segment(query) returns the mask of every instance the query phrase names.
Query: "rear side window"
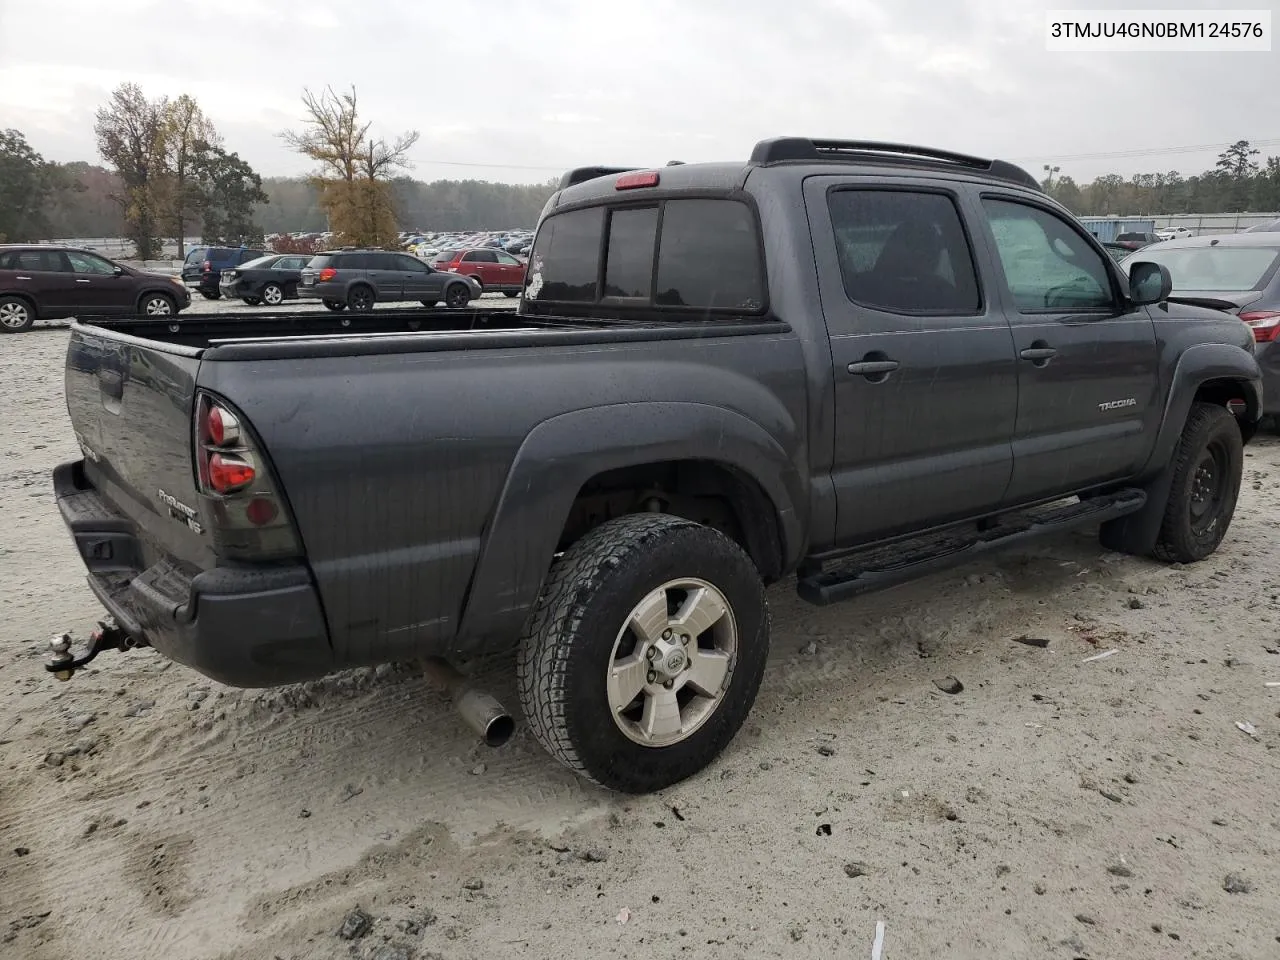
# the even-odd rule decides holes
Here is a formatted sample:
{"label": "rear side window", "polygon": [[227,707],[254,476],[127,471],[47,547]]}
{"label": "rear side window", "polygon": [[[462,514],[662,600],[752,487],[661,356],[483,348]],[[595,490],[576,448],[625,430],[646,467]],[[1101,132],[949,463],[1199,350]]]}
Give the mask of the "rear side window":
{"label": "rear side window", "polygon": [[206,249],[204,248],[193,248],[186,254],[185,263],[189,264],[204,260],[205,259]]}
{"label": "rear side window", "polygon": [[335,258],[329,255],[318,255],[312,257],[306,264],[306,268],[311,269],[318,270],[331,265]]}
{"label": "rear side window", "polygon": [[57,251],[28,250],[10,254],[11,269],[36,272],[69,272],[70,268],[62,253]]}
{"label": "rear side window", "polygon": [[971,315],[980,311],[980,296],[971,250],[953,200],[945,194],[888,190],[848,189],[831,192],[828,203],[845,290],[851,301],[886,312],[933,315]]}

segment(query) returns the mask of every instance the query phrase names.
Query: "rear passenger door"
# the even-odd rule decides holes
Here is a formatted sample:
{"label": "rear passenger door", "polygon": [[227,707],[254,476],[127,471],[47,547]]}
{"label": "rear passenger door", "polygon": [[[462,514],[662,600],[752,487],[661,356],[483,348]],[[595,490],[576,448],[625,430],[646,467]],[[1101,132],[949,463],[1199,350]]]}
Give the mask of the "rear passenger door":
{"label": "rear passenger door", "polygon": [[43,317],[65,317],[77,308],[75,279],[69,262],[60,250],[20,250],[13,254],[13,292],[27,294],[36,305],[37,313]]}
{"label": "rear passenger door", "polygon": [[490,250],[474,250],[467,253],[464,257],[460,272],[470,276],[477,277],[485,287],[498,284],[496,273],[497,261],[496,251]]}
{"label": "rear passenger door", "polygon": [[397,255],[387,253],[370,253],[363,255],[367,264],[366,277],[373,286],[380,302],[404,300],[404,283]]}
{"label": "rear passenger door", "polygon": [[978,275],[971,231],[961,213],[966,186],[963,182],[915,180],[901,189],[861,178],[820,176],[807,179],[804,189],[833,364],[835,408],[833,478],[837,499],[836,543],[850,545],[994,510],[1002,502],[1012,471],[1012,439],[1017,399],[1016,365],[1010,329],[1002,310]]}
{"label": "rear passenger door", "polygon": [[997,294],[1005,305],[1017,352],[1018,384],[1017,420],[1013,443],[1014,469],[1007,500],[1014,505],[1126,478],[1141,468],[1152,448],[1162,415],[1154,325],[1145,307],[1129,306],[1107,257],[1076,225],[1049,205],[1022,195],[985,190],[980,200],[985,240],[995,252],[996,271],[1004,275]]}

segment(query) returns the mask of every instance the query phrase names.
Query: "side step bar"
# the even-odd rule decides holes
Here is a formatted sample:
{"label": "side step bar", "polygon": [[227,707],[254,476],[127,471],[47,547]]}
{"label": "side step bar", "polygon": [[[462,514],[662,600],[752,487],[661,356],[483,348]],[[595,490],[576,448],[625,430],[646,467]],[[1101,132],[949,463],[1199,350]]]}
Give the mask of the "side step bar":
{"label": "side step bar", "polygon": [[1138,511],[1145,505],[1147,497],[1143,489],[1129,488],[1072,503],[1057,503],[1003,516],[992,526],[985,529],[970,527],[870,548],[829,562],[822,568],[797,580],[797,593],[802,599],[814,605],[823,606],[896,585],[967,562],[981,554],[1054,533],[1113,519]]}

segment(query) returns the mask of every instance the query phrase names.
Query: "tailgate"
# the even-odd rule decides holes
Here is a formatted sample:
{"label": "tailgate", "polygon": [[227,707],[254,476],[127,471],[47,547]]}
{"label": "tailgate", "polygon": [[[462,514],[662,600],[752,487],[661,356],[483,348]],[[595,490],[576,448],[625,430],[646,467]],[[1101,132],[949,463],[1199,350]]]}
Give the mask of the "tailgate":
{"label": "tailgate", "polygon": [[65,390],[69,417],[85,458],[85,478],[109,504],[134,523],[147,566],[164,559],[177,559],[205,569],[214,565],[205,520],[200,516],[201,500],[197,495],[192,456],[195,383],[202,351],[198,348],[161,343],[93,326],[72,325],[65,374]]}

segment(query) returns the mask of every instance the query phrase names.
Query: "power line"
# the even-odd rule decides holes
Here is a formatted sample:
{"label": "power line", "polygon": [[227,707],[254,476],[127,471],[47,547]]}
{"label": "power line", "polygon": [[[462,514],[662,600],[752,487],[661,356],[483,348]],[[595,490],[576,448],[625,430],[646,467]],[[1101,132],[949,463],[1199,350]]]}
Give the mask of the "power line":
{"label": "power line", "polygon": [[[1233,145],[1234,142],[1170,147],[1138,149],[1068,155],[1044,155],[1014,158],[1015,162],[1029,162],[1044,161],[1065,162],[1087,160],[1119,159],[1174,155],[1220,150]],[[1251,147],[1268,147],[1280,145],[1280,138],[1247,141]]]}
{"label": "power line", "polygon": [[421,160],[415,159],[413,163],[422,164],[502,169],[538,170],[543,171],[563,172],[572,168],[572,165],[560,166],[545,166],[502,163],[489,163],[434,160]]}

